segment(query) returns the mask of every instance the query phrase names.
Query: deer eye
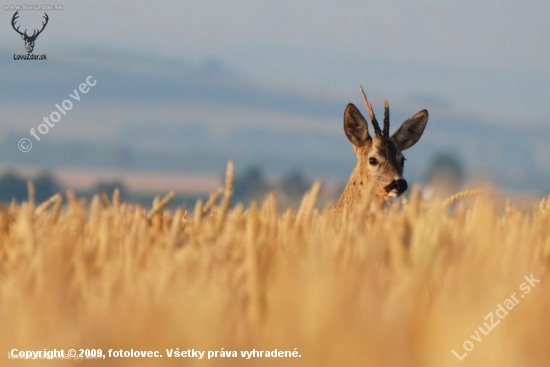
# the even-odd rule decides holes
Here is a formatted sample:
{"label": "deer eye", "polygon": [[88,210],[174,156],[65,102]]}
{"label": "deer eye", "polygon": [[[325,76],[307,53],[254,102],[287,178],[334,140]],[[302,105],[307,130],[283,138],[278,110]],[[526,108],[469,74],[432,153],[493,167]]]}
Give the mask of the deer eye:
{"label": "deer eye", "polygon": [[372,157],[370,158],[369,159],[369,164],[372,166],[376,166],[378,164],[378,160],[376,158]]}

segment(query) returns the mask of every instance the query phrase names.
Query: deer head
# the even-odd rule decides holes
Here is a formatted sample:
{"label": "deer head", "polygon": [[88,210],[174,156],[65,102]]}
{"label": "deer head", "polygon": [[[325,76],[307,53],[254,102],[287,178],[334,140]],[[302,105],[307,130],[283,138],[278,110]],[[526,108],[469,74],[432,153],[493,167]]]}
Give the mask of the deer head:
{"label": "deer head", "polygon": [[43,31],[47,24],[49,19],[48,15],[45,12],[45,22],[42,22],[43,26],[39,31],[35,29],[31,36],[27,35],[27,30],[23,33],[19,31],[19,25],[16,29],[15,21],[19,18],[18,11],[12,16],[12,26],[15,31],[20,34],[22,38],[25,42],[25,46],[28,54],[32,53],[34,48],[35,42],[40,33]]}
{"label": "deer head", "polygon": [[370,134],[366,119],[354,104],[348,103],[344,113],[344,132],[351,143],[357,157],[357,164],[338,202],[338,207],[355,202],[365,194],[365,190],[372,190],[373,194],[381,198],[397,197],[404,193],[408,186],[403,174],[405,159],[402,152],[417,143],[424,131],[428,120],[428,110],[422,110],[408,119],[390,136],[389,104],[385,100],[384,124],[381,130],[374,113],[372,107],[365,94],[362,87],[359,88],[374,129],[374,137]]}

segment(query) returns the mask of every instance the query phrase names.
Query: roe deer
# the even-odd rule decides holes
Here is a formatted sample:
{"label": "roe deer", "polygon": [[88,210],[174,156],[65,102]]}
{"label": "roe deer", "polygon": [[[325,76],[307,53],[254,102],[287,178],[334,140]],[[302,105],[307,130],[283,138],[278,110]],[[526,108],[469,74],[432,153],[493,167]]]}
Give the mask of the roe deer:
{"label": "roe deer", "polygon": [[393,135],[389,136],[389,106],[388,101],[384,101],[384,125],[381,131],[371,105],[364,92],[361,85],[360,90],[371,121],[374,129],[374,137],[370,136],[367,122],[356,106],[350,102],[347,106],[344,113],[344,132],[351,143],[357,157],[357,164],[350,176],[335,208],[340,209],[356,202],[369,195],[368,190],[372,190],[373,196],[382,199],[400,196],[408,187],[407,182],[403,177],[404,163],[405,159],[402,152],[415,144],[421,137],[427,124],[428,118],[428,111],[423,109],[405,121]]}

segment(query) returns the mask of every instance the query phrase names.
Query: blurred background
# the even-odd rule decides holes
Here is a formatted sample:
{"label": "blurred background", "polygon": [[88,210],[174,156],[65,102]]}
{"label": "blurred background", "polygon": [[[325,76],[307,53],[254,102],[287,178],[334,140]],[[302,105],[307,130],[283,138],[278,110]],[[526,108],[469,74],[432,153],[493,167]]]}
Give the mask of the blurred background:
{"label": "blurred background", "polygon": [[[367,1],[260,0],[216,1],[62,1],[63,10],[48,10],[49,23],[37,40],[33,54],[47,54],[47,61],[14,61],[14,55],[26,54],[23,40],[11,27],[14,3],[4,0],[0,28],[0,201],[26,199],[26,180],[34,180],[39,201],[69,187],[86,196],[120,187],[124,199],[150,204],[150,198],[174,188],[180,201],[189,204],[220,186],[228,158],[235,160],[237,200],[251,201],[274,189],[282,203],[294,203],[316,178],[324,181],[324,200],[335,201],[355,164],[354,153],[342,129],[343,110],[349,101],[364,109],[357,87],[362,84],[380,117],[384,98],[390,101],[393,131],[408,117],[425,107],[430,113],[428,127],[419,143],[406,152],[405,176],[409,182],[423,184],[433,195],[493,183],[511,195],[546,195],[550,180],[550,102],[550,31],[548,24],[550,5],[549,1],[473,0]],[[37,142],[28,132],[36,128],[90,75],[98,82]],[[43,10],[20,11],[21,29],[40,28]],[[23,154],[16,145],[24,137],[33,142],[32,150]]]}

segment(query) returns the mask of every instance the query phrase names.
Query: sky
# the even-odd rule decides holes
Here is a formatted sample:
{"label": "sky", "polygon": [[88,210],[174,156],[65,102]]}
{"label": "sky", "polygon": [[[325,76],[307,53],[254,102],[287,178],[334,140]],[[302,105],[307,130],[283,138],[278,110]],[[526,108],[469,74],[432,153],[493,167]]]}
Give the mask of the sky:
{"label": "sky", "polygon": [[[0,11],[1,86],[2,132],[6,134],[36,126],[55,101],[60,101],[88,74],[112,68],[114,77],[108,81],[114,86],[101,92],[110,99],[95,105],[84,105],[72,116],[99,122],[93,134],[77,123],[51,134],[51,141],[75,138],[80,134],[89,134],[108,141],[111,124],[150,123],[184,113],[198,118],[202,114],[220,125],[237,126],[240,120],[254,120],[257,116],[270,116],[271,128],[286,131],[320,128],[340,135],[342,110],[348,102],[361,103],[357,87],[362,84],[376,108],[380,109],[383,100],[387,98],[401,120],[425,107],[431,112],[429,128],[443,118],[490,134],[477,141],[453,142],[458,147],[480,146],[480,141],[491,142],[491,130],[516,129],[520,140],[522,129],[548,128],[550,88],[550,31],[548,24],[550,2],[535,0],[520,2],[507,0],[457,1],[438,0],[402,1],[391,0],[379,1],[248,0],[224,1],[202,0],[198,1],[78,1],[62,1],[63,10],[49,12],[50,22],[36,42],[35,54],[48,53],[47,66],[32,65],[34,71],[26,73],[28,66],[12,59],[14,53],[24,53],[23,42],[10,26],[13,10]],[[187,99],[180,102],[186,109],[182,112],[170,89],[161,83],[151,93],[161,98],[142,96],[137,107],[132,101],[132,93],[122,89],[120,94],[108,94],[107,90],[116,90],[116,75],[132,71],[137,85],[141,75],[160,80],[163,74],[175,81],[178,77],[178,65],[202,66],[213,72],[196,82],[209,79],[199,108]],[[266,97],[275,96],[272,104],[255,101],[233,106],[230,98],[225,106],[218,105],[216,81],[221,85],[234,82],[240,86],[236,93],[251,87],[253,97],[261,91]],[[437,127],[431,137],[433,150],[446,147],[446,139],[457,139],[448,129],[438,134]],[[20,25],[31,28],[42,20],[40,11],[21,11]],[[297,104],[313,101],[307,111],[295,111],[287,99],[295,97]],[[548,152],[542,147],[526,159]],[[2,5],[18,5],[10,0],[3,0]],[[217,137],[224,139],[223,128]],[[540,168],[549,171],[544,162]]]}
{"label": "sky", "polygon": [[466,109],[492,116],[525,115],[529,121],[542,119],[549,111],[546,101],[550,71],[549,30],[547,23],[550,7],[547,1],[408,1],[327,1],[305,0],[260,1],[256,0],[226,2],[202,0],[198,1],[164,1],[153,4],[148,1],[117,1],[111,5],[98,1],[64,3],[63,18],[54,30],[61,34],[61,46],[93,44],[123,50],[137,50],[192,60],[219,59],[251,77],[304,89],[320,89],[329,93],[355,93],[359,82],[369,87],[380,99],[418,94],[436,94],[455,102],[456,109]]}
{"label": "sky", "polygon": [[[360,83],[381,100],[433,94],[451,103],[456,110],[465,110],[493,117],[524,117],[529,123],[540,122],[550,113],[547,101],[549,94],[547,86],[550,81],[550,30],[547,25],[550,3],[542,0],[516,1],[505,0],[459,1],[438,0],[402,1],[375,1],[341,0],[337,1],[295,0],[262,1],[254,0],[220,1],[202,0],[198,1],[160,1],[153,4],[149,1],[63,1],[63,11],[57,11],[48,28],[49,38],[40,39],[50,48],[67,49],[94,45],[122,51],[135,51],[196,61],[218,59],[254,79],[305,90],[354,96]],[[2,15],[5,26],[1,36],[2,44],[15,44],[19,42],[8,25],[12,11],[4,11]],[[13,4],[6,0],[2,4]]]}

